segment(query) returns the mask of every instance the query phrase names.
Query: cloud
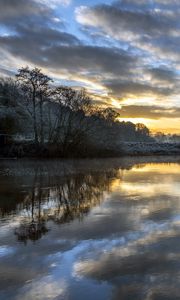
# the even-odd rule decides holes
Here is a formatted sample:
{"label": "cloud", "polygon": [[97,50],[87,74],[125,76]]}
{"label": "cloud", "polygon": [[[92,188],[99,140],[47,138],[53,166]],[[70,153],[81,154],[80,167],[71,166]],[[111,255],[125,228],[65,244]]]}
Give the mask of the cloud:
{"label": "cloud", "polygon": [[121,111],[121,117],[130,118],[144,118],[153,119],[157,120],[163,118],[167,118],[171,119],[172,117],[175,118],[179,118],[180,114],[180,108],[178,107],[174,107],[166,108],[162,106],[151,106],[140,105],[142,106],[134,105],[123,105]]}
{"label": "cloud", "polygon": [[42,15],[45,17],[50,14],[51,10],[45,6],[38,3],[34,1],[18,0],[12,0],[14,1],[8,0],[1,0],[0,3],[0,23],[6,25],[10,25],[14,27],[17,27],[16,20],[18,23],[22,23],[22,19],[25,23],[30,21],[27,19],[25,18],[29,17],[33,18],[34,17],[39,17],[39,19]]}
{"label": "cloud", "polygon": [[53,8],[58,7],[56,6],[62,5],[66,6],[70,5],[71,1],[72,0],[50,0],[52,1],[44,0],[34,0],[39,3],[44,4]]}
{"label": "cloud", "polygon": [[167,35],[175,32],[177,23],[172,17],[167,16],[162,17],[160,13],[156,13],[149,11],[137,11],[118,8],[117,6],[107,5],[100,5],[92,8],[86,7],[81,7],[76,10],[76,15],[77,21],[83,25],[97,27],[101,28],[105,32],[113,36],[114,38],[126,40],[130,42],[135,41],[143,35],[150,37],[158,37],[165,33]]}
{"label": "cloud", "polygon": [[[20,292],[15,299],[18,300],[28,299],[26,300],[34,299],[51,299],[64,298],[65,294],[67,291],[68,286],[65,280],[63,279],[57,281],[52,275],[50,275],[41,278],[37,280],[37,279],[28,283],[26,287],[21,288]],[[22,295],[23,292],[23,297]]]}
{"label": "cloud", "polygon": [[156,82],[165,82],[166,84],[171,83],[169,84],[176,83],[174,82],[179,79],[177,79],[177,74],[175,74],[175,72],[171,70],[161,68],[161,67],[158,68],[151,68],[148,70],[146,70],[147,74],[148,72],[151,77],[151,81],[152,80]]}
{"label": "cloud", "polygon": [[1,48],[17,57],[23,57],[26,61],[43,66],[47,66],[51,69],[63,69],[73,73],[77,73],[81,74],[85,73],[90,76],[95,77],[102,75],[106,76],[108,74],[116,77],[119,73],[128,75],[131,71],[132,66],[136,66],[138,61],[138,57],[130,55],[124,51],[114,48],[93,46],[81,44],[81,42],[74,36],[65,32],[60,32],[54,29],[48,28],[28,29],[30,28],[20,28],[19,35],[17,36],[8,36],[0,37],[0,42]]}
{"label": "cloud", "polygon": [[167,87],[160,87],[151,85],[151,83],[141,82],[130,80],[123,81],[114,79],[115,80],[104,81],[104,85],[108,88],[110,92],[113,96],[122,98],[125,97],[138,97],[157,96],[165,96],[170,95],[174,92],[171,88]]}
{"label": "cloud", "polygon": [[[55,5],[68,5],[70,4],[70,0],[53,0],[49,1],[45,0],[33,0],[29,1],[23,0],[12,0],[14,1],[8,0],[1,0],[0,3],[0,22],[4,22],[6,23],[11,20],[11,24],[13,24],[13,20],[17,19],[17,21],[19,20],[20,21],[22,17],[26,17],[28,16],[32,17],[35,16],[39,16],[39,19],[43,14],[43,17],[47,15],[48,14],[53,13],[53,9]],[[16,26],[15,22],[13,26]]]}

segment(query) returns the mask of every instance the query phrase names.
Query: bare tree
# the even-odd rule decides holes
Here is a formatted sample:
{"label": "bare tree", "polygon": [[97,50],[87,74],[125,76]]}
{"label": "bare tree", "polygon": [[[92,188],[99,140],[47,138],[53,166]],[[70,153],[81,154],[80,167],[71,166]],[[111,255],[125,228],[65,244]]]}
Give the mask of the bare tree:
{"label": "bare tree", "polygon": [[80,146],[84,139],[87,134],[89,124],[88,120],[88,116],[91,112],[92,102],[90,98],[84,89],[80,90],[76,90],[69,87],[60,86],[55,88],[53,92],[53,97],[55,112],[54,124],[52,128],[50,138],[50,142],[57,143],[61,144],[63,153],[68,151],[69,146]]}
{"label": "bare tree", "polygon": [[[16,77],[18,82],[21,83],[24,90],[28,99],[32,105],[33,129],[34,127],[34,139],[36,144],[40,143],[39,142],[43,143],[44,142],[43,109],[43,105],[44,101],[48,94],[49,84],[51,80],[48,76],[42,73],[40,69],[36,68],[32,69],[29,69],[29,67],[24,67],[20,69],[19,69],[17,74]],[[38,105],[39,103],[40,123],[40,134],[38,134],[38,116],[37,118],[38,110]]]}

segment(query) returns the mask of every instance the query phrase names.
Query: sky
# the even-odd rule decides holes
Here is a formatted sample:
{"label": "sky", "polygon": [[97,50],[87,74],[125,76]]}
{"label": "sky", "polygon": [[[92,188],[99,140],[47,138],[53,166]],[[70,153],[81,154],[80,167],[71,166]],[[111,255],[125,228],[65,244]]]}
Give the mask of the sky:
{"label": "sky", "polygon": [[149,127],[152,132],[157,131],[168,133],[180,133],[180,12],[180,0],[124,0],[110,1],[93,0],[89,1],[83,0],[0,0],[0,70],[1,76],[13,76],[20,67],[28,65],[32,67],[37,66],[54,79],[55,84],[66,84],[75,87],[85,87],[98,105],[115,107],[120,111],[120,120],[131,121],[135,123],[143,123]]}

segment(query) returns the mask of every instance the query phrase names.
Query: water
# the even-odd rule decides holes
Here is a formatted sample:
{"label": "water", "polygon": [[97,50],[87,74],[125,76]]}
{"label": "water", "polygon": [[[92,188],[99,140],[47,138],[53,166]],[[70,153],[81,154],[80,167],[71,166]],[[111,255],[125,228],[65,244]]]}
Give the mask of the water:
{"label": "water", "polygon": [[131,158],[127,159],[113,159],[85,161],[44,161],[40,162],[32,161],[0,161],[0,299],[26,300],[33,299],[43,299],[104,300],[108,299],[153,300],[180,299],[180,291],[179,287],[180,277],[180,160],[176,158]]}

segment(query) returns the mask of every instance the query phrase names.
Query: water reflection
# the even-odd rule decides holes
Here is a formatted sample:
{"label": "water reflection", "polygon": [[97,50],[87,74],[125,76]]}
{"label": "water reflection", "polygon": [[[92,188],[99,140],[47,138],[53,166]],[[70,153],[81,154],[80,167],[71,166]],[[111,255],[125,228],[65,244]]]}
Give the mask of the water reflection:
{"label": "water reflection", "polygon": [[134,159],[67,162],[44,162],[40,163],[26,162],[22,164],[3,162],[1,167],[0,204],[0,299],[93,299],[161,299],[179,299],[180,259],[180,184],[180,166],[176,157],[169,162],[164,158],[161,163],[152,161],[158,158],[151,159],[146,163],[146,159]]}
{"label": "water reflection", "polygon": [[7,202],[2,202],[0,213],[2,217],[6,217],[6,215],[12,215],[16,212],[20,213],[21,219],[19,226],[15,230],[15,234],[18,238],[19,241],[27,242],[27,240],[32,240],[34,241],[39,239],[49,231],[47,224],[50,220],[58,224],[61,224],[71,222],[75,219],[82,221],[84,216],[88,214],[91,208],[100,204],[106,192],[110,192],[110,188],[112,183],[112,179],[116,177],[120,178],[120,174],[119,170],[113,169],[108,171],[96,172],[95,173],[91,172],[90,173],[70,175],[64,170],[63,177],[45,177],[39,168],[35,168],[34,173],[31,177],[32,186],[26,187],[23,193],[19,187],[19,193],[16,189],[16,195],[18,202],[10,201],[7,206]]}

